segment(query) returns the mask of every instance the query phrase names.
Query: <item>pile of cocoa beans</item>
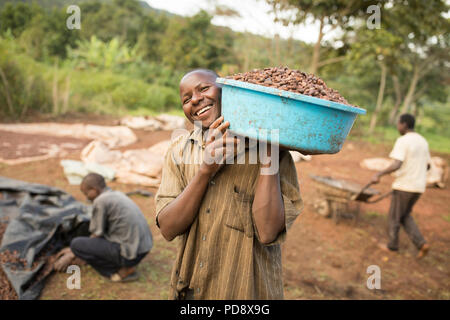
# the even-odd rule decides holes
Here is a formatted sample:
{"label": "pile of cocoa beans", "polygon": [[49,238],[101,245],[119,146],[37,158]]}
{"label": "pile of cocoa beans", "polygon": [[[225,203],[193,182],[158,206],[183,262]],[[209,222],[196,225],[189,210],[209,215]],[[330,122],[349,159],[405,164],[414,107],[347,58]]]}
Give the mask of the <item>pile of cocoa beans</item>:
{"label": "pile of cocoa beans", "polygon": [[279,89],[298,93],[348,105],[350,105],[345,98],[340,95],[338,91],[327,87],[323,80],[313,75],[297,70],[292,70],[287,67],[270,67],[272,68],[254,69],[252,71],[241,73],[226,77],[228,79],[232,79]]}

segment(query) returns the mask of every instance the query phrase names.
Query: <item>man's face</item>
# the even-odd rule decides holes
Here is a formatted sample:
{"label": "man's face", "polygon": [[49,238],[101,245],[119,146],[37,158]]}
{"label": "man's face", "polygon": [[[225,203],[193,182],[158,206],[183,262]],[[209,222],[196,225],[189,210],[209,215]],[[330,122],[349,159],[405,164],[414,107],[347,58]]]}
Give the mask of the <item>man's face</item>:
{"label": "man's face", "polygon": [[221,115],[221,89],[215,84],[216,77],[212,74],[202,71],[196,71],[184,77],[180,83],[180,96],[184,113],[191,123],[195,121],[201,121],[203,129],[207,128]]}
{"label": "man's face", "polygon": [[407,124],[405,123],[403,123],[399,121],[397,123],[397,129],[400,134],[403,135],[406,133],[408,128],[407,129]]}
{"label": "man's face", "polygon": [[96,197],[97,198],[100,193],[99,191],[93,188],[90,188],[83,184],[81,184],[80,189],[81,191],[86,197],[89,201],[94,201]]}

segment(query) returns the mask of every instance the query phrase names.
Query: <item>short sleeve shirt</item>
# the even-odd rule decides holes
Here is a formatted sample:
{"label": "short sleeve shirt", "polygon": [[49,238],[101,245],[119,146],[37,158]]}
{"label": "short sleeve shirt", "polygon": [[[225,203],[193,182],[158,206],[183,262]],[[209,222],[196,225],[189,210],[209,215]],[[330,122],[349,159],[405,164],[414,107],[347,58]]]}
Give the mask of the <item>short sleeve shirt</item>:
{"label": "short sleeve shirt", "polygon": [[415,132],[409,132],[397,139],[393,149],[390,154],[389,157],[396,160],[402,161],[402,166],[394,173],[395,177],[395,180],[392,185],[393,189],[402,191],[418,193],[422,193],[425,191],[426,185],[427,166],[430,161],[430,155],[427,141],[419,134]]}
{"label": "short sleeve shirt", "polygon": [[138,206],[128,197],[123,193],[108,188],[93,201],[93,211],[89,227],[90,233],[120,245],[120,253],[123,258],[130,260],[135,259],[138,254],[149,252],[153,245],[151,232],[146,220]]}

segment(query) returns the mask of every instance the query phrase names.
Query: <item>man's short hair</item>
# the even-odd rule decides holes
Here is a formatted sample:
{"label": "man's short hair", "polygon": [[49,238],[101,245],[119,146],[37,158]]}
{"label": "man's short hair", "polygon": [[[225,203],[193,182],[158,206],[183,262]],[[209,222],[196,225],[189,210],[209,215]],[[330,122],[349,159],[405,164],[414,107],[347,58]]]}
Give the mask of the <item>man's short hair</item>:
{"label": "man's short hair", "polygon": [[194,69],[193,69],[187,72],[185,75],[199,71],[212,74],[213,75],[216,77],[220,77],[218,73],[215,71],[210,69],[204,68],[196,68]]}
{"label": "man's short hair", "polygon": [[81,184],[83,186],[90,189],[103,190],[106,186],[106,184],[104,178],[100,174],[94,173],[90,173],[84,177]]}
{"label": "man's short hair", "polygon": [[210,74],[216,78],[220,77],[214,70],[203,68],[195,68],[197,69],[193,69],[185,73],[181,79],[181,82],[184,79],[189,75],[196,72],[202,72]]}
{"label": "man's short hair", "polygon": [[402,114],[399,119],[399,122],[402,123],[406,123],[407,127],[410,129],[414,129],[415,123],[415,117],[413,115],[409,114]]}

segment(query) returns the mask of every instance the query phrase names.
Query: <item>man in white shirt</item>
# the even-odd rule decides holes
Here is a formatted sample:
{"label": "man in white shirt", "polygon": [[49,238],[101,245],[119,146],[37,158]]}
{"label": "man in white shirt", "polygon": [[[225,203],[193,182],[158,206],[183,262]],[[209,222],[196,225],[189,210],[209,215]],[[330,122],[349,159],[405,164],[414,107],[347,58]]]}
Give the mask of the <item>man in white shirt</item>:
{"label": "man in white shirt", "polygon": [[429,247],[419,230],[411,214],[414,205],[425,190],[426,186],[426,174],[429,167],[430,155],[427,141],[419,134],[414,131],[415,120],[414,116],[407,114],[401,115],[397,124],[397,128],[401,136],[397,139],[393,149],[389,156],[395,161],[386,169],[375,174],[371,182],[378,183],[383,175],[395,172],[395,180],[392,185],[393,190],[388,222],[388,231],[389,241],[387,245],[381,245],[380,247],[387,250],[398,251],[398,233],[402,225],[409,237],[419,251],[417,258],[421,258],[428,253]]}

